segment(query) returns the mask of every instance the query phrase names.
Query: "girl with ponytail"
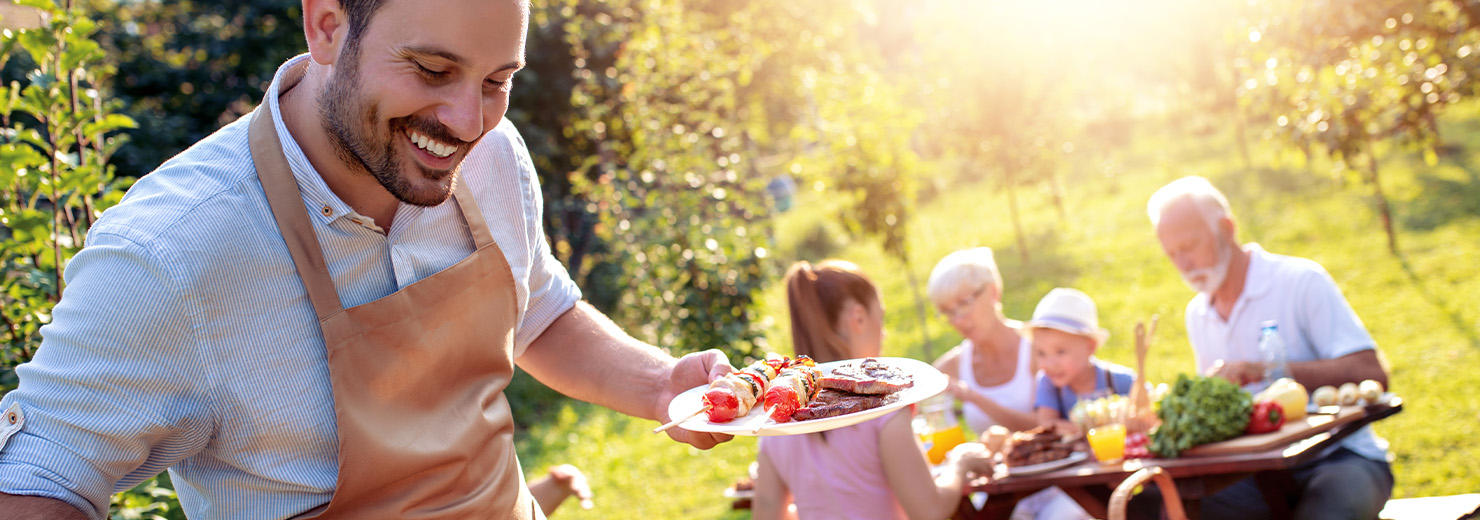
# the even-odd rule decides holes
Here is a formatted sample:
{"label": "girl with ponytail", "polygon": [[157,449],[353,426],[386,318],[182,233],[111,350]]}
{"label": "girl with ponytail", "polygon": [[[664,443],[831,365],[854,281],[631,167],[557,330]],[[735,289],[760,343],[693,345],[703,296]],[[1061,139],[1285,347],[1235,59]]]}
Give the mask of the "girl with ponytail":
{"label": "girl with ponytail", "polygon": [[[987,460],[984,452],[951,455],[939,477],[932,477],[925,453],[911,427],[911,412],[907,408],[863,423],[822,433],[761,438],[753,513],[757,520],[784,518],[837,518],[942,519],[951,516],[962,500],[961,489],[969,463]],[[814,265],[804,261],[792,265],[785,278],[795,355],[808,355],[820,363],[881,355],[884,310],[878,289],[856,265],[842,260],[827,260]]]}
{"label": "girl with ponytail", "polygon": [[883,328],[883,307],[877,288],[866,275],[850,262],[839,260],[826,260],[814,266],[805,261],[796,262],[786,275],[788,301],[794,350],[797,355],[808,355],[820,363],[860,357],[878,356],[882,350]]}

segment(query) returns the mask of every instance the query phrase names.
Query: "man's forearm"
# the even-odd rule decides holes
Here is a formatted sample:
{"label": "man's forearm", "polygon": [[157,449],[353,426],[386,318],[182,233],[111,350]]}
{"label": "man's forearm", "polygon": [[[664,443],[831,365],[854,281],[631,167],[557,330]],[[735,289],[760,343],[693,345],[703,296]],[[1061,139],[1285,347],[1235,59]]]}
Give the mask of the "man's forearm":
{"label": "man's forearm", "polygon": [[532,343],[518,361],[519,366],[546,385],[568,396],[610,408],[629,415],[657,420],[654,400],[660,393],[675,362],[673,357],[652,346],[632,338],[599,311],[582,301],[558,318]]}
{"label": "man's forearm", "polygon": [[4,518],[12,520],[87,520],[87,516],[71,505],[63,501],[45,497],[11,495],[0,492],[0,511],[5,511]]}
{"label": "man's forearm", "polygon": [[1347,382],[1358,382],[1368,379],[1377,380],[1384,388],[1388,388],[1388,376],[1379,359],[1375,350],[1364,350],[1333,359],[1289,363],[1291,375],[1311,392],[1321,386],[1338,386]]}

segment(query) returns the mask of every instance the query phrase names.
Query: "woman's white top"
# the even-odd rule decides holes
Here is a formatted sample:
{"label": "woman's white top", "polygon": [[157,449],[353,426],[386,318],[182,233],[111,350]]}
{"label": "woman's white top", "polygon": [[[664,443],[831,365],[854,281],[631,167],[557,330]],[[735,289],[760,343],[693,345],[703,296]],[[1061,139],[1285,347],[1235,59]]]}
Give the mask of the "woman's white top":
{"label": "woman's white top", "polygon": [[[1027,338],[1022,338],[1020,342],[1016,369],[1011,379],[1001,385],[991,386],[981,386],[976,380],[973,368],[974,345],[970,339],[963,340],[961,353],[959,359],[959,377],[971,390],[992,400],[1006,408],[1026,413],[1032,413],[1034,401],[1034,375],[1031,371],[1031,341]],[[973,431],[979,434],[998,422],[975,405],[968,402],[964,409],[964,413],[967,424]]]}

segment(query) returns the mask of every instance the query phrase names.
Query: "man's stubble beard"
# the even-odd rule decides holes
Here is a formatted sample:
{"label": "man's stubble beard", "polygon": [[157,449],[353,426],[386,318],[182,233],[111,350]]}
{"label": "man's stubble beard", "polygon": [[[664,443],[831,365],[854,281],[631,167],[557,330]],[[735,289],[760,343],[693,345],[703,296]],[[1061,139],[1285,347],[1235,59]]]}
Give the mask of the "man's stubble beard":
{"label": "man's stubble beard", "polygon": [[[418,206],[428,207],[439,205],[449,198],[457,182],[456,175],[460,170],[461,163],[449,171],[429,170],[418,164],[413,166],[421,177],[437,181],[448,179],[444,189],[420,188],[408,180],[397,165],[400,158],[396,150],[396,134],[406,126],[415,126],[423,134],[440,139],[444,142],[458,142],[448,138],[449,132],[436,123],[399,118],[388,121],[385,128],[380,128],[379,108],[364,100],[359,67],[359,51],[357,42],[351,42],[344,53],[345,59],[340,60],[341,65],[334,68],[318,101],[320,119],[340,160],[352,169],[371,176],[399,201]],[[377,148],[373,132],[379,129],[386,132],[383,146]],[[363,113],[363,117],[357,121],[353,115]]]}

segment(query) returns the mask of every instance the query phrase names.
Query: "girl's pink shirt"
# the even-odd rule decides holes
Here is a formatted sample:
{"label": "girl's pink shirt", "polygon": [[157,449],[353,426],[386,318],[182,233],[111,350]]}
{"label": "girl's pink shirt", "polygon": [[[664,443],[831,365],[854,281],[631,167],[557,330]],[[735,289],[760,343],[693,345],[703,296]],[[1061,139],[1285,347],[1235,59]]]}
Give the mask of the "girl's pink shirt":
{"label": "girl's pink shirt", "polygon": [[880,453],[879,436],[886,422],[895,414],[910,412],[901,410],[855,425],[826,432],[826,436],[815,434],[761,438],[759,442],[759,456],[767,458],[792,494],[799,518],[811,519],[908,518],[896,499],[885,475]]}

